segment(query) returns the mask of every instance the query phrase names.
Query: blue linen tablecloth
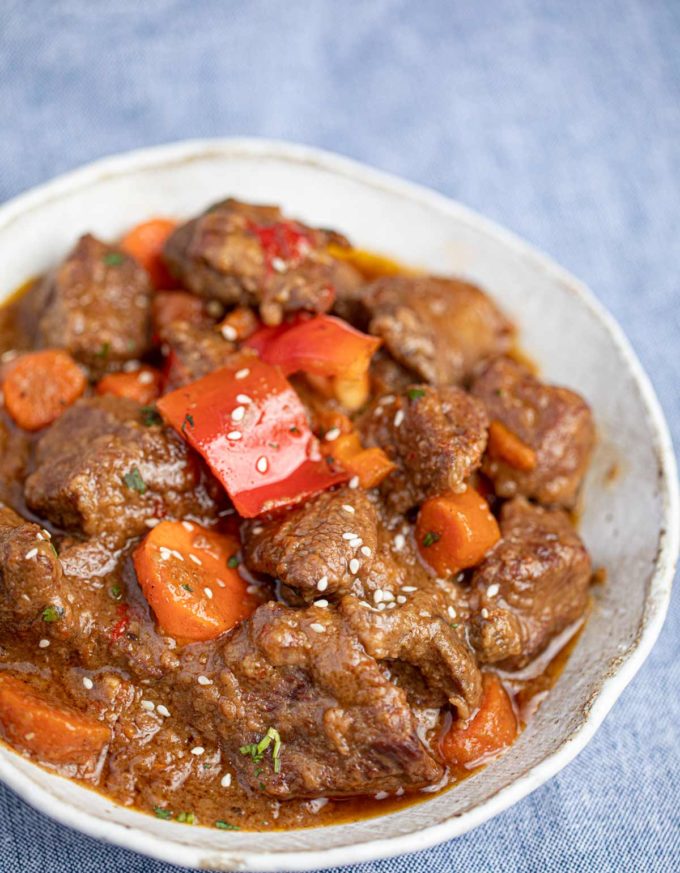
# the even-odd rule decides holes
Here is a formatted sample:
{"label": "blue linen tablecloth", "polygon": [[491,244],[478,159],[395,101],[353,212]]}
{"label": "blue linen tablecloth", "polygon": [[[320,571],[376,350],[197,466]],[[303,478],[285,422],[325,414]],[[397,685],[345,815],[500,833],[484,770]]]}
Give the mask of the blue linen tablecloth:
{"label": "blue linen tablecloth", "polygon": [[[587,282],[621,322],[656,385],[678,446],[680,431],[680,3],[668,0],[572,0],[564,3],[535,0],[488,0],[484,3],[365,0],[361,3],[180,0],[85,2],[81,0],[0,0],[0,202],[67,169],[108,153],[191,136],[260,135],[300,141],[336,150],[445,192],[523,235]],[[666,625],[653,653],[586,750],[556,778],[515,807],[466,836],[418,855],[365,865],[357,870],[390,873],[413,871],[669,871],[680,870],[680,619],[677,590]],[[157,873],[173,868],[97,842],[52,823],[0,787],[0,873],[87,873],[104,870]]]}

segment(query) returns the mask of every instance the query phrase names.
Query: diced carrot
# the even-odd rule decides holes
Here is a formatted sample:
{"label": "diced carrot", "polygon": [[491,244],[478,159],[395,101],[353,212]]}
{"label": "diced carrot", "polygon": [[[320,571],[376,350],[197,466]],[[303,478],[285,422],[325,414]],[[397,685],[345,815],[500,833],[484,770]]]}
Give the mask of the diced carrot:
{"label": "diced carrot", "polygon": [[148,366],[143,366],[137,370],[130,372],[121,372],[106,375],[96,386],[96,393],[102,395],[108,394],[135,400],[142,404],[149,404],[160,396],[162,375],[158,370]]}
{"label": "diced carrot", "polygon": [[256,314],[250,307],[244,306],[238,306],[228,313],[218,326],[224,337],[230,341],[243,341],[255,333],[262,326]]}
{"label": "diced carrot", "polygon": [[52,422],[85,391],[87,380],[84,373],[72,357],[64,351],[55,348],[22,355],[10,364],[6,370],[3,386],[6,409],[13,420],[23,429],[31,431],[39,430]]}
{"label": "diced carrot", "polygon": [[367,489],[377,487],[384,478],[395,469],[394,463],[390,460],[382,449],[378,447],[363,449],[357,432],[353,431],[349,433],[343,433],[331,442],[326,442],[323,448],[325,454],[331,456],[340,463],[343,468],[353,476],[358,476],[361,487]]}
{"label": "diced carrot", "polygon": [[63,706],[55,706],[44,699],[25,682],[10,675],[0,674],[0,729],[9,743],[27,751],[44,761],[56,764],[85,764],[98,756],[111,737],[109,728],[101,722]]}
{"label": "diced carrot", "polygon": [[499,527],[486,502],[476,490],[469,486],[461,493],[452,492],[429,499],[422,504],[416,523],[416,536],[420,553],[425,562],[440,576],[445,577],[477,564],[500,537]]}
{"label": "diced carrot", "polygon": [[185,291],[159,291],[154,297],[152,303],[152,321],[154,337],[164,341],[167,329],[173,322],[182,321],[199,326],[207,322],[204,307],[204,300]]}
{"label": "diced carrot", "polygon": [[211,639],[228,630],[250,615],[257,606],[257,601],[247,593],[247,584],[237,571],[239,543],[234,537],[218,533],[192,522],[163,521],[150,531],[133,555],[134,564],[140,586],[162,630],[182,643]]}
{"label": "diced carrot", "polygon": [[461,726],[454,723],[442,739],[441,748],[443,756],[450,765],[470,769],[480,765],[514,742],[518,732],[518,724],[511,700],[497,675],[490,673],[484,673],[482,678],[483,682],[483,694],[479,709],[466,725]]}
{"label": "diced carrot", "polygon": [[157,218],[138,224],[123,237],[120,248],[136,259],[140,265],[146,269],[155,288],[162,289],[172,287],[174,283],[161,257],[165,243],[177,225],[177,222],[162,218]]}
{"label": "diced carrot", "polygon": [[522,471],[530,471],[535,468],[537,460],[535,450],[522,441],[515,433],[499,420],[493,420],[489,426],[488,446],[487,451],[491,458],[503,461],[515,469]]}

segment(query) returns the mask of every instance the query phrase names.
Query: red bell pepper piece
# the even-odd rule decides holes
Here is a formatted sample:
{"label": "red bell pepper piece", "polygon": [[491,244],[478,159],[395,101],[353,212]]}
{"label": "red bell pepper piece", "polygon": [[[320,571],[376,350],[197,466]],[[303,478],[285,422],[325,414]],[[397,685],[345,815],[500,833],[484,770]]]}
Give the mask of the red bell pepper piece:
{"label": "red bell pepper piece", "polygon": [[228,365],[161,398],[157,403],[161,415],[173,427],[203,456],[214,474],[229,494],[238,512],[245,517],[253,517],[277,507],[296,503],[349,478],[349,474],[329,464],[322,456],[316,439],[309,428],[304,408],[296,393],[279,370],[250,353],[235,355]]}
{"label": "red bell pepper piece", "polygon": [[301,371],[321,376],[336,376],[348,379],[360,378],[366,373],[372,356],[381,343],[380,339],[362,333],[340,319],[327,315],[319,315],[312,318],[301,317],[290,323],[273,327],[263,327],[246,340],[245,345],[256,350],[266,362],[280,366],[286,375]]}

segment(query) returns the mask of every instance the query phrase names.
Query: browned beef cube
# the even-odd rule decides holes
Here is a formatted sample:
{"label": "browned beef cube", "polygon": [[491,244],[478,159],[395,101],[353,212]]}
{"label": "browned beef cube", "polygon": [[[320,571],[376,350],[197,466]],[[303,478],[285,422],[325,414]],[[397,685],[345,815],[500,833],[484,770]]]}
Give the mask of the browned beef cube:
{"label": "browned beef cube", "polygon": [[473,601],[477,607],[472,637],[481,662],[499,662],[504,668],[515,669],[523,667],[543,651],[553,638],[582,616],[587,606],[589,584],[591,577],[591,563],[585,547],[563,511],[544,509],[530,504],[522,498],[516,498],[503,506],[500,517],[502,538],[475,571],[472,580]]}
{"label": "browned beef cube", "polygon": [[43,346],[64,348],[96,375],[108,370],[116,370],[126,361],[139,358],[148,350],[150,338],[151,287],[147,274],[132,257],[88,234],[82,237],[68,257],[44,280],[46,287],[46,308],[38,326]]}
{"label": "browned beef cube", "polygon": [[513,327],[488,296],[475,286],[459,280],[434,277],[393,276],[379,279],[362,291],[360,298],[369,315],[369,332],[382,338],[387,349],[395,360],[415,373],[418,378],[435,385],[457,384],[470,377],[480,361],[507,351],[513,339]]}
{"label": "browned beef cube", "polygon": [[[311,607],[297,611],[275,603],[266,603],[222,643],[207,663],[202,649],[187,654],[195,662],[188,666],[194,724],[207,736],[217,732],[224,752],[242,784],[276,798],[356,795],[413,788],[437,781],[443,771],[417,736],[415,718],[408,706],[405,693],[390,682],[385,672],[365,650],[344,619],[332,608]],[[259,758],[252,748],[272,729],[279,733],[281,748],[272,741]],[[206,688],[196,682],[196,673],[207,675],[215,684]]]}
{"label": "browned beef cube", "polygon": [[164,254],[170,270],[186,288],[199,295],[216,299],[228,304],[258,305],[265,324],[279,324],[285,313],[300,311],[325,312],[332,306],[338,286],[361,284],[360,276],[350,266],[331,257],[327,250],[329,243],[348,245],[343,238],[331,232],[316,229],[286,218],[277,207],[252,205],[229,199],[212,207],[202,215],[177,229],[167,242]]}
{"label": "browned beef cube", "polygon": [[21,431],[12,424],[7,423],[4,418],[0,418],[0,501],[13,506],[19,505],[23,499],[23,489],[22,482],[29,456],[29,444],[25,432]]}
{"label": "browned beef cube", "polygon": [[544,384],[521,365],[510,359],[502,358],[490,364],[473,384],[473,393],[483,401],[491,421],[499,421],[535,453],[534,465],[528,469],[520,469],[490,452],[485,457],[483,470],[492,479],[496,493],[504,498],[520,494],[547,505],[556,504],[569,508],[574,505],[588,465],[595,438],[594,424],[589,406],[579,395],[569,389]]}
{"label": "browned beef cube", "polygon": [[36,456],[37,467],[26,482],[26,499],[31,508],[65,530],[104,540],[113,547],[122,546],[128,538],[143,535],[156,518],[209,518],[215,514],[216,502],[210,481],[198,459],[171,430],[157,425],[147,426],[139,405],[127,399],[105,396],[80,400],[63,414],[39,441]]}
{"label": "browned beef cube", "polygon": [[458,489],[479,466],[486,443],[487,418],[482,404],[461,389],[454,387],[433,388],[427,385],[412,385],[402,393],[382,396],[363,417],[359,425],[366,446],[381,446],[398,468],[384,480],[382,491],[389,506],[403,512],[434,495]]}
{"label": "browned beef cube", "polygon": [[216,369],[225,366],[234,350],[234,344],[225,340],[216,330],[195,326],[183,321],[174,322],[165,329],[164,336],[170,357],[167,372],[167,390],[173,390],[186,384],[201,378]]}

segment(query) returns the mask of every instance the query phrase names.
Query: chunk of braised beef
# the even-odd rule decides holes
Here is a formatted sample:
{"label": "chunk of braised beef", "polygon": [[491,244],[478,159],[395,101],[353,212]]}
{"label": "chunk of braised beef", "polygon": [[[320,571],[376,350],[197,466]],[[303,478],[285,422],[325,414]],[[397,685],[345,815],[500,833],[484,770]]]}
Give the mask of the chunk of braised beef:
{"label": "chunk of braised beef", "polygon": [[[294,610],[277,603],[266,603],[208,654],[201,647],[186,653],[180,678],[191,685],[191,698],[195,711],[192,721],[206,736],[217,733],[224,753],[242,785],[279,799],[327,796],[347,796],[414,788],[439,780],[443,770],[418,738],[415,720],[403,691],[391,683],[383,670],[365,650],[344,619],[331,607]],[[276,732],[259,756],[255,748],[272,728]],[[214,681],[210,687],[196,683],[199,672]]]}
{"label": "chunk of braised beef", "polygon": [[41,345],[66,349],[77,360],[88,367],[93,375],[118,369],[127,361],[140,358],[149,349],[150,337],[151,287],[147,274],[135,260],[115,247],[109,246],[88,233],[81,237],[73,250],[61,264],[44,279],[45,309],[39,323]]}
{"label": "chunk of braised beef", "polygon": [[556,504],[569,508],[574,505],[590,459],[595,439],[595,430],[591,410],[582,397],[569,389],[545,384],[535,377],[522,365],[508,358],[500,358],[489,365],[474,382],[471,392],[485,403],[490,420],[500,422],[534,452],[535,464],[528,469],[519,469],[501,456],[486,454],[483,470],[493,482],[496,493],[503,498],[522,495],[547,505]]}
{"label": "chunk of braised beef", "polygon": [[128,538],[143,535],[155,519],[193,517],[206,520],[215,516],[222,494],[199,460],[173,431],[160,425],[148,426],[141,407],[133,401],[111,396],[81,399],[65,412],[40,439],[36,452],[36,468],[26,481],[26,499],[30,508],[66,531],[103,540],[110,547],[121,547]]}
{"label": "chunk of braised beef", "polygon": [[201,378],[214,370],[226,365],[235,348],[234,344],[226,340],[216,330],[192,325],[184,321],[171,323],[165,330],[165,341],[168,351],[166,371],[166,390],[170,391]]}
{"label": "chunk of braised beef", "polygon": [[427,385],[412,385],[402,393],[385,395],[377,400],[362,417],[358,424],[365,446],[380,446],[398,467],[384,480],[381,491],[388,505],[402,513],[431,496],[460,488],[464,482],[480,465],[487,438],[487,419],[483,404],[457,387],[434,388]]}
{"label": "chunk of braised beef", "polygon": [[19,506],[23,501],[23,481],[26,471],[29,458],[29,443],[26,434],[8,422],[3,413],[0,413],[0,501],[14,507]]}
{"label": "chunk of braised beef", "polygon": [[394,359],[414,373],[417,378],[435,385],[458,384],[469,378],[481,361],[509,350],[514,333],[512,325],[487,295],[474,285],[459,280],[427,276],[421,277],[393,276],[382,278],[363,289],[360,299],[368,314],[368,328],[371,333],[382,338],[387,349]]}
{"label": "chunk of braised beef", "polygon": [[522,498],[516,498],[503,506],[500,518],[502,538],[474,572],[471,584],[471,604],[475,610],[471,636],[481,662],[494,663],[511,670],[524,667],[545,649],[556,636],[582,617],[586,609],[592,569],[588,553],[566,514],[560,510],[548,510],[531,504]]}
{"label": "chunk of braised beef", "polygon": [[360,276],[347,264],[334,259],[328,252],[329,243],[348,245],[343,237],[332,232],[316,229],[285,217],[277,207],[252,205],[229,199],[213,206],[202,215],[177,229],[167,242],[164,255],[171,272],[185,287],[199,295],[215,298],[227,304],[257,305],[265,324],[279,324],[286,313],[299,311],[324,312],[332,307],[337,285],[360,284]]}

